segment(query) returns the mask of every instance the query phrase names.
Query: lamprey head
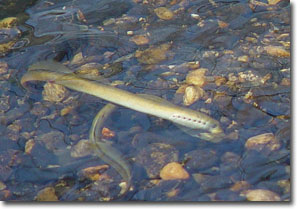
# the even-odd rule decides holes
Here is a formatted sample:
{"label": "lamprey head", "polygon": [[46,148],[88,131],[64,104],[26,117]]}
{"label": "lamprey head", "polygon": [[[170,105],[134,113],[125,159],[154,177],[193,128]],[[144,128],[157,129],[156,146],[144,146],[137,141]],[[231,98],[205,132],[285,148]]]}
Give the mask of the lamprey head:
{"label": "lamprey head", "polygon": [[188,109],[182,109],[182,111],[172,115],[170,119],[172,121],[181,129],[188,134],[192,136],[216,143],[221,141],[225,136],[225,135],[221,126],[219,122],[211,117],[203,113],[196,111]]}
{"label": "lamprey head", "polygon": [[217,143],[221,141],[225,138],[225,135],[222,128],[221,128],[219,124],[215,124],[215,126],[214,126],[207,132],[202,132],[198,133],[198,134],[197,138],[198,137],[205,140],[215,143]]}

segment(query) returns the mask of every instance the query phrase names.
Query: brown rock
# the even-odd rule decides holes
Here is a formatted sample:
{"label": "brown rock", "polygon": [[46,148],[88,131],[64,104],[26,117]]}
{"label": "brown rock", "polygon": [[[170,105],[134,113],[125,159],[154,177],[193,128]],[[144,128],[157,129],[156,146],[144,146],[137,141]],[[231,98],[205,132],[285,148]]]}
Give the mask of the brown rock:
{"label": "brown rock", "polygon": [[160,177],[164,180],[168,180],[183,179],[187,179],[189,178],[189,174],[188,173],[182,166],[182,165],[176,162],[171,162],[164,166],[160,172]]}
{"label": "brown rock", "polygon": [[70,153],[73,158],[77,158],[86,156],[90,154],[91,148],[89,140],[80,140],[76,145],[72,147],[71,152],[72,153]]}
{"label": "brown rock", "polygon": [[55,193],[55,189],[52,187],[47,187],[38,192],[37,196],[34,198],[38,201],[58,201],[58,199]]}
{"label": "brown rock", "polygon": [[247,200],[252,201],[280,201],[280,196],[277,194],[271,191],[262,189],[255,189],[253,190],[248,190],[244,192],[241,193],[242,196],[246,196]]}
{"label": "brown rock", "polygon": [[144,45],[149,43],[149,37],[148,39],[147,35],[137,35],[133,36],[131,39],[130,37],[130,41],[131,41],[138,45]]}
{"label": "brown rock", "polygon": [[13,28],[11,27],[16,26],[17,20],[17,18],[15,17],[9,17],[2,19],[0,22],[0,28]]}
{"label": "brown rock", "polygon": [[147,64],[156,64],[162,61],[167,59],[167,53],[171,46],[171,43],[167,43],[156,47],[151,47],[143,51],[137,50],[135,54],[136,57],[140,63]]}
{"label": "brown rock", "polygon": [[103,131],[101,132],[103,137],[107,139],[111,138],[115,136],[115,132],[105,127],[101,130]]}
{"label": "brown rock", "polygon": [[27,141],[25,145],[25,152],[26,154],[30,154],[35,144],[35,141],[32,139],[31,139]]}
{"label": "brown rock", "polygon": [[281,47],[277,46],[265,46],[264,49],[269,55],[277,57],[290,57],[290,52]]}
{"label": "brown rock", "polygon": [[43,97],[43,99],[52,102],[60,102],[68,95],[68,91],[64,86],[57,84],[48,82],[44,85],[44,89],[42,93]]}
{"label": "brown rock", "polygon": [[88,178],[93,181],[95,181],[99,180],[104,177],[108,177],[103,174],[101,174],[102,169],[103,170],[107,170],[109,166],[107,165],[97,165],[99,166],[88,167],[83,169],[80,173],[84,176]]}
{"label": "brown rock", "polygon": [[205,91],[201,88],[197,86],[189,86],[185,88],[185,92],[183,97],[183,101],[184,105],[188,106],[194,103],[204,96],[205,95]]}
{"label": "brown rock", "polygon": [[235,182],[235,184],[231,186],[230,190],[236,192],[248,189],[252,186],[246,181],[237,181],[239,182]]}
{"label": "brown rock", "polygon": [[276,137],[271,133],[265,133],[255,136],[254,136],[248,139],[245,144],[245,148],[250,149],[254,149],[260,151],[266,148],[272,151],[276,150],[280,148],[280,144]]}
{"label": "brown rock", "polygon": [[197,86],[202,87],[205,85],[206,81],[205,72],[206,74],[207,69],[205,68],[200,68],[196,70],[190,71],[186,77],[186,83],[189,84]]}
{"label": "brown rock", "polygon": [[173,18],[174,16],[173,12],[167,8],[165,7],[160,7],[155,9],[154,10],[155,14],[161,19],[165,20],[169,20]]}
{"label": "brown rock", "polygon": [[171,145],[163,143],[151,143],[150,145],[145,147],[146,148],[141,149],[136,157],[136,162],[145,168],[145,169],[149,178],[156,178],[158,177],[161,170],[165,165],[171,162],[178,161],[178,151]]}
{"label": "brown rock", "polygon": [[268,0],[268,4],[271,5],[275,5],[281,1],[282,0]]}

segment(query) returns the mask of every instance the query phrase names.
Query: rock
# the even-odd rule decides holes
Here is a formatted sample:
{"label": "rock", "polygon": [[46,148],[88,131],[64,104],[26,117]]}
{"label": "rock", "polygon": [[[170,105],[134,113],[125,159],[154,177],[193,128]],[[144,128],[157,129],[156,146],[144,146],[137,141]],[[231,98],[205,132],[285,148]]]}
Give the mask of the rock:
{"label": "rock", "polygon": [[32,139],[31,139],[27,141],[25,145],[25,151],[23,151],[27,154],[30,154],[35,144],[35,141]]}
{"label": "rock", "polygon": [[201,88],[197,86],[189,86],[185,88],[184,96],[183,97],[183,101],[184,105],[188,106],[196,102],[197,101],[205,95],[205,91]]}
{"label": "rock", "polygon": [[46,115],[48,111],[48,108],[45,106],[40,102],[36,102],[35,104],[34,102],[32,109],[31,107],[30,113],[36,116],[37,116],[41,117]]}
{"label": "rock", "polygon": [[138,45],[144,45],[149,43],[149,39],[147,35],[137,35],[133,36],[131,39],[130,37],[130,41],[131,41]]}
{"label": "rock", "polygon": [[238,61],[246,63],[249,62],[249,57],[246,55],[238,57],[237,61],[238,59]]}
{"label": "rock", "polygon": [[107,176],[103,174],[101,174],[101,171],[106,170],[110,167],[107,165],[97,165],[99,166],[94,166],[85,168],[80,171],[80,175],[82,175],[87,178],[93,181],[97,181],[105,177],[107,178]]}
{"label": "rock", "polygon": [[278,185],[282,188],[283,188],[285,194],[289,194],[291,191],[291,189],[290,180],[286,179],[282,180],[280,180],[277,182],[277,186]]}
{"label": "rock", "polygon": [[0,190],[0,199],[1,201],[5,201],[8,200],[11,196],[11,192],[8,190]]}
{"label": "rock", "polygon": [[0,62],[0,75],[2,75],[8,73],[8,64],[5,62]]}
{"label": "rock", "polygon": [[55,189],[52,187],[47,187],[39,191],[36,197],[35,198],[36,201],[58,201],[58,199],[55,193]]}
{"label": "rock", "polygon": [[275,5],[281,1],[282,0],[268,0],[268,4],[271,5]]}
{"label": "rock", "polygon": [[154,9],[155,14],[161,19],[166,20],[171,20],[174,16],[173,12],[167,8],[165,7],[161,7]]}
{"label": "rock", "polygon": [[182,166],[182,165],[176,162],[171,162],[164,166],[160,172],[160,177],[164,180],[168,180],[183,179],[187,179],[189,178],[189,174],[188,173]]}
{"label": "rock", "polygon": [[191,71],[187,74],[186,79],[186,83],[188,84],[197,86],[202,87],[204,86],[206,82],[206,78],[205,74],[207,70],[206,68],[199,68],[199,69]]}
{"label": "rock", "polygon": [[50,132],[40,135],[37,137],[37,141],[39,141],[43,142],[43,143],[47,149],[47,150],[51,151],[55,153],[61,152],[65,152],[65,150],[67,145],[64,140],[64,136],[65,137],[63,133],[59,131],[50,131]]}
{"label": "rock", "polygon": [[101,132],[102,136],[106,139],[108,139],[112,138],[116,135],[115,132],[105,127],[104,127]]}
{"label": "rock", "polygon": [[227,81],[228,80],[224,77],[220,76],[215,76],[215,84],[218,86],[224,85]]}
{"label": "rock", "polygon": [[215,151],[210,149],[198,149],[189,152],[185,154],[184,159],[187,160],[186,167],[193,170],[199,171],[199,170],[211,167],[216,163],[218,159]]}
{"label": "rock", "polygon": [[82,52],[80,52],[75,55],[74,56],[70,63],[70,64],[75,65],[81,64],[85,61],[83,56]]}
{"label": "rock", "polygon": [[230,190],[236,192],[237,192],[248,189],[252,186],[246,181],[237,181],[239,182],[235,182],[234,185],[231,186]]}
{"label": "rock", "polygon": [[282,47],[278,46],[265,46],[264,49],[269,55],[277,57],[290,57],[290,52],[286,50]]}
{"label": "rock", "polygon": [[15,26],[16,26],[17,20],[17,18],[15,17],[9,17],[2,19],[0,22],[0,28],[11,28]]}
{"label": "rock", "polygon": [[6,187],[6,186],[1,180],[0,182],[0,191],[5,189]]}
{"label": "rock", "polygon": [[228,27],[229,24],[223,21],[219,20],[218,19],[218,24],[220,28],[224,28]]}
{"label": "rock", "polygon": [[153,143],[148,146],[144,147],[146,148],[141,149],[136,158],[136,162],[145,168],[148,176],[150,178],[156,178],[158,177],[161,170],[165,165],[171,162],[175,162],[178,161],[178,151],[172,146],[168,144],[160,143]]}
{"label": "rock", "polygon": [[99,76],[100,74],[98,68],[99,70],[102,66],[101,64],[95,63],[86,63],[88,64],[81,65],[79,69],[75,71],[77,72],[76,73],[83,75]]}
{"label": "rock", "polygon": [[70,112],[74,110],[74,106],[68,106],[64,107],[62,110],[61,108],[60,115],[61,116],[65,116],[70,113]]}
{"label": "rock", "polygon": [[65,98],[66,98],[69,92],[64,86],[57,84],[48,82],[44,85],[44,89],[42,93],[43,97],[44,100],[52,102],[60,102]]}
{"label": "rock", "polygon": [[72,153],[70,153],[73,158],[77,158],[87,156],[91,154],[91,149],[89,140],[80,140],[76,145],[72,147],[71,152]]}
{"label": "rock", "polygon": [[167,59],[167,53],[171,46],[171,43],[167,43],[156,47],[151,47],[143,51],[137,50],[135,54],[135,56],[138,60],[140,63],[147,64],[156,64]]}
{"label": "rock", "polygon": [[274,133],[265,133],[255,136],[251,137],[246,141],[245,146],[246,149],[254,149],[258,151],[260,151],[264,149],[267,149],[271,151],[277,150],[280,148],[280,144],[276,137],[272,134]]}
{"label": "rock", "polygon": [[241,196],[246,196],[247,200],[250,201],[280,201],[280,196],[277,194],[271,191],[262,189],[256,189],[252,190],[247,190],[241,193]]}
{"label": "rock", "polygon": [[291,82],[289,78],[283,78],[281,81],[280,85],[289,86],[291,85]]}

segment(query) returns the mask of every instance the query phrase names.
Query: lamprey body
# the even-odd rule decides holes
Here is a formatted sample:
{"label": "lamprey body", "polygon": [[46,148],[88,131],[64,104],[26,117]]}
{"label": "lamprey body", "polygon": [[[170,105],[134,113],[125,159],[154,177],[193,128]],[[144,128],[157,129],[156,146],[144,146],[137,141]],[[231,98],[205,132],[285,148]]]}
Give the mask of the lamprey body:
{"label": "lamprey body", "polygon": [[136,94],[120,89],[107,85],[102,84],[91,79],[79,76],[73,73],[67,73],[67,69],[64,65],[57,63],[53,65],[52,62],[44,61],[46,62],[41,62],[30,67],[27,73],[22,77],[21,82],[22,85],[29,81],[50,81],[64,86],[74,90],[89,94],[119,105],[141,112],[162,118],[174,122],[187,133],[193,136],[213,142],[219,142],[225,137],[224,133],[218,121],[217,121],[205,114],[186,108],[175,105],[159,97],[148,95],[148,96]]}
{"label": "lamprey body", "polygon": [[94,149],[95,154],[117,171],[125,182],[126,186],[122,188],[118,196],[118,198],[122,197],[127,192],[130,187],[131,183],[131,171],[130,166],[123,158],[121,153],[107,142],[102,139],[101,131],[103,127],[106,120],[110,115],[116,108],[117,106],[113,104],[109,103],[102,108],[95,117],[92,124],[90,131],[90,136],[89,136],[91,144]]}

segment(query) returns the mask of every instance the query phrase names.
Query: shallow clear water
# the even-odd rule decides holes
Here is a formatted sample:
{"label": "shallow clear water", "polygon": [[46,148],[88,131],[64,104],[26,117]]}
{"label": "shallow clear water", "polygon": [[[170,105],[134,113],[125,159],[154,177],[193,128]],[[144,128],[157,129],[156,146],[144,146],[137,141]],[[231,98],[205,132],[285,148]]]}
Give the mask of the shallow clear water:
{"label": "shallow clear water", "polygon": [[[113,167],[107,168],[106,163],[84,147],[89,138],[89,131],[96,114],[108,101],[68,89],[62,89],[63,99],[47,101],[46,82],[32,82],[29,90],[22,87],[20,81],[30,65],[42,60],[56,60],[76,72],[85,71],[95,76],[102,76],[119,88],[132,92],[159,96],[177,105],[203,112],[219,122],[226,135],[225,139],[218,143],[214,143],[190,136],[168,121],[119,106],[103,124],[108,130],[107,141],[123,155],[123,159],[130,164],[132,179],[131,188],[120,200],[175,201],[207,201],[290,200],[290,8],[289,1],[258,1],[180,0],[167,1],[163,0],[136,1],[107,0],[65,1],[40,1],[26,5],[25,12],[4,5],[0,7],[7,11],[1,18],[16,17],[16,23],[0,25],[0,198],[7,201],[14,200],[21,201],[44,200],[77,201],[99,201],[112,200],[119,194],[122,179]],[[161,169],[170,162],[180,162],[190,177],[186,179],[162,180],[160,174]],[[205,71],[204,84],[199,84],[199,76],[190,73],[200,69]],[[201,88],[201,96],[190,96],[187,91],[189,87],[198,94]],[[160,16],[157,11],[159,7],[167,8],[167,12]],[[90,167],[96,169],[89,176],[85,169]],[[270,199],[261,199],[262,193],[264,194]]]}

